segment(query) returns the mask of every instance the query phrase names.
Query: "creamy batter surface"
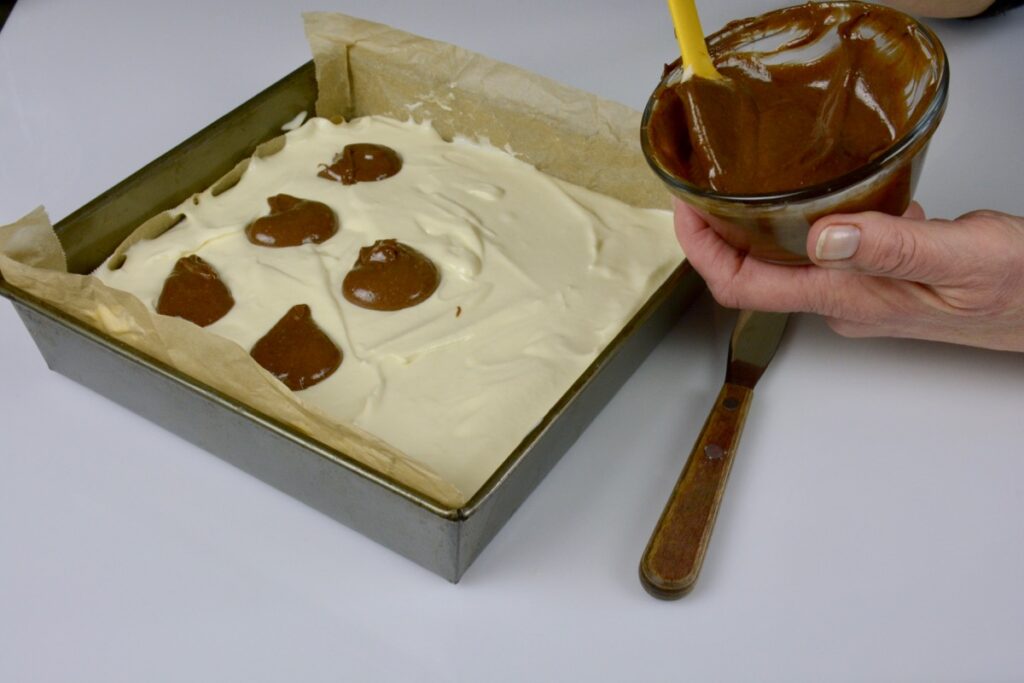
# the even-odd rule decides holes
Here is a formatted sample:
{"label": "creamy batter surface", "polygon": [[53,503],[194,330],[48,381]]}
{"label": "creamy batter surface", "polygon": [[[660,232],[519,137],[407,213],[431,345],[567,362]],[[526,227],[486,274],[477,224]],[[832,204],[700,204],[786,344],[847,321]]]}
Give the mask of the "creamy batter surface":
{"label": "creamy batter surface", "polygon": [[[338,347],[343,359],[331,375],[294,395],[340,421],[354,423],[424,463],[469,495],[477,490],[681,261],[669,211],[637,208],[546,175],[508,153],[485,144],[461,140],[446,142],[427,124],[404,123],[380,117],[367,117],[338,125],[317,117],[287,134],[284,150],[264,158],[254,158],[238,184],[214,197],[209,189],[172,210],[184,218],[162,236],[134,244],[121,268],[100,267],[95,274],[111,286],[134,293],[154,311],[165,282],[181,257],[197,256],[214,269],[235,302],[228,311],[205,328],[250,349],[296,306],[308,306],[314,323]],[[354,304],[343,295],[343,283],[364,249],[381,240],[396,240],[428,258],[440,275],[435,291],[401,310],[375,310]],[[267,199],[278,194],[325,204],[336,214],[337,232],[318,231],[316,239],[296,245],[271,247],[248,238],[245,228],[271,212]],[[400,170],[381,179],[345,184],[325,173],[347,145],[368,144],[390,147],[401,158]]]}

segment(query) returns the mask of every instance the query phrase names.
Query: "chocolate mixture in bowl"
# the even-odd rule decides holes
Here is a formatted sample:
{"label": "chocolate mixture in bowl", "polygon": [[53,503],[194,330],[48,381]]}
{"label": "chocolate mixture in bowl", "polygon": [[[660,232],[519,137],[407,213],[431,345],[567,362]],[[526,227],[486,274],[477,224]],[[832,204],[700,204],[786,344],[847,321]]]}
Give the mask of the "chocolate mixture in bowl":
{"label": "chocolate mixture in bowl", "polygon": [[684,75],[681,70],[660,90],[648,127],[653,153],[664,169],[702,189],[730,195],[753,195],[796,190],[822,184],[865,166],[911,132],[922,117],[939,84],[933,65],[933,52],[927,48],[919,25],[910,17],[881,6],[853,2],[847,3],[810,3],[735,22],[707,39],[710,53],[724,80],[714,81]]}

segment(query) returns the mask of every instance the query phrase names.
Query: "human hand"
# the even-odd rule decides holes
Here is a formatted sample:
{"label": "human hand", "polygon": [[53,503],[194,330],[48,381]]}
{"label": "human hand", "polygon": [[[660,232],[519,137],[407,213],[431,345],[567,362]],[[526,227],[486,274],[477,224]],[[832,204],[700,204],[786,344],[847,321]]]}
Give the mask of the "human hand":
{"label": "human hand", "polygon": [[914,202],[902,218],[875,212],[827,216],[817,221],[808,233],[807,250],[814,265],[784,266],[759,261],[727,245],[694,210],[674,199],[676,235],[691,264],[703,276],[716,300],[726,307],[781,312],[809,312],[822,315],[835,332],[848,337],[897,336],[950,342],[994,349],[1024,351],[1024,218],[992,211],[973,211],[954,220],[926,219],[920,206]]}

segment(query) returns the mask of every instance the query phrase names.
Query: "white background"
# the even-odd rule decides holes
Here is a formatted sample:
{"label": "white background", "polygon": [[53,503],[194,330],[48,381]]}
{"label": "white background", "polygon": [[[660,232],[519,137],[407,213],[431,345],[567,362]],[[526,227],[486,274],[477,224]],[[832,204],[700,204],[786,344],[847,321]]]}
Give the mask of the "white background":
{"label": "white background", "polygon": [[[1024,680],[1024,356],[912,341],[841,339],[812,317],[798,318],[758,390],[703,574],[695,591],[681,602],[660,603],[645,595],[636,578],[637,560],[721,382],[730,317],[704,299],[675,329],[455,586],[47,369],[9,303],[0,308],[0,681],[655,680]],[[640,109],[675,47],[664,2],[549,2],[534,0],[200,2],[21,0],[0,35],[0,222],[12,221],[42,202],[57,220],[308,59],[299,11],[333,9],[456,43]],[[930,214],[951,217],[978,207],[1023,213],[1024,8],[997,20],[932,22],[948,49],[954,78],[948,113],[933,142],[918,196]],[[774,1],[703,2],[705,29],[777,6]]]}

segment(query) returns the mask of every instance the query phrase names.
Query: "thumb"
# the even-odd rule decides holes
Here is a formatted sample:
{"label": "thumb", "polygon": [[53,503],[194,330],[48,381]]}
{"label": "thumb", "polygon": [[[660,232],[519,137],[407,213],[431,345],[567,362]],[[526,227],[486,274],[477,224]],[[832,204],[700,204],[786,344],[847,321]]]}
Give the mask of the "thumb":
{"label": "thumb", "polygon": [[813,225],[808,235],[807,250],[814,263],[824,268],[850,270],[869,274],[930,284],[938,284],[948,279],[959,262],[956,244],[958,236],[949,221],[923,220],[910,216],[923,214],[909,211],[906,217],[897,217],[877,212],[829,216],[821,219]]}

